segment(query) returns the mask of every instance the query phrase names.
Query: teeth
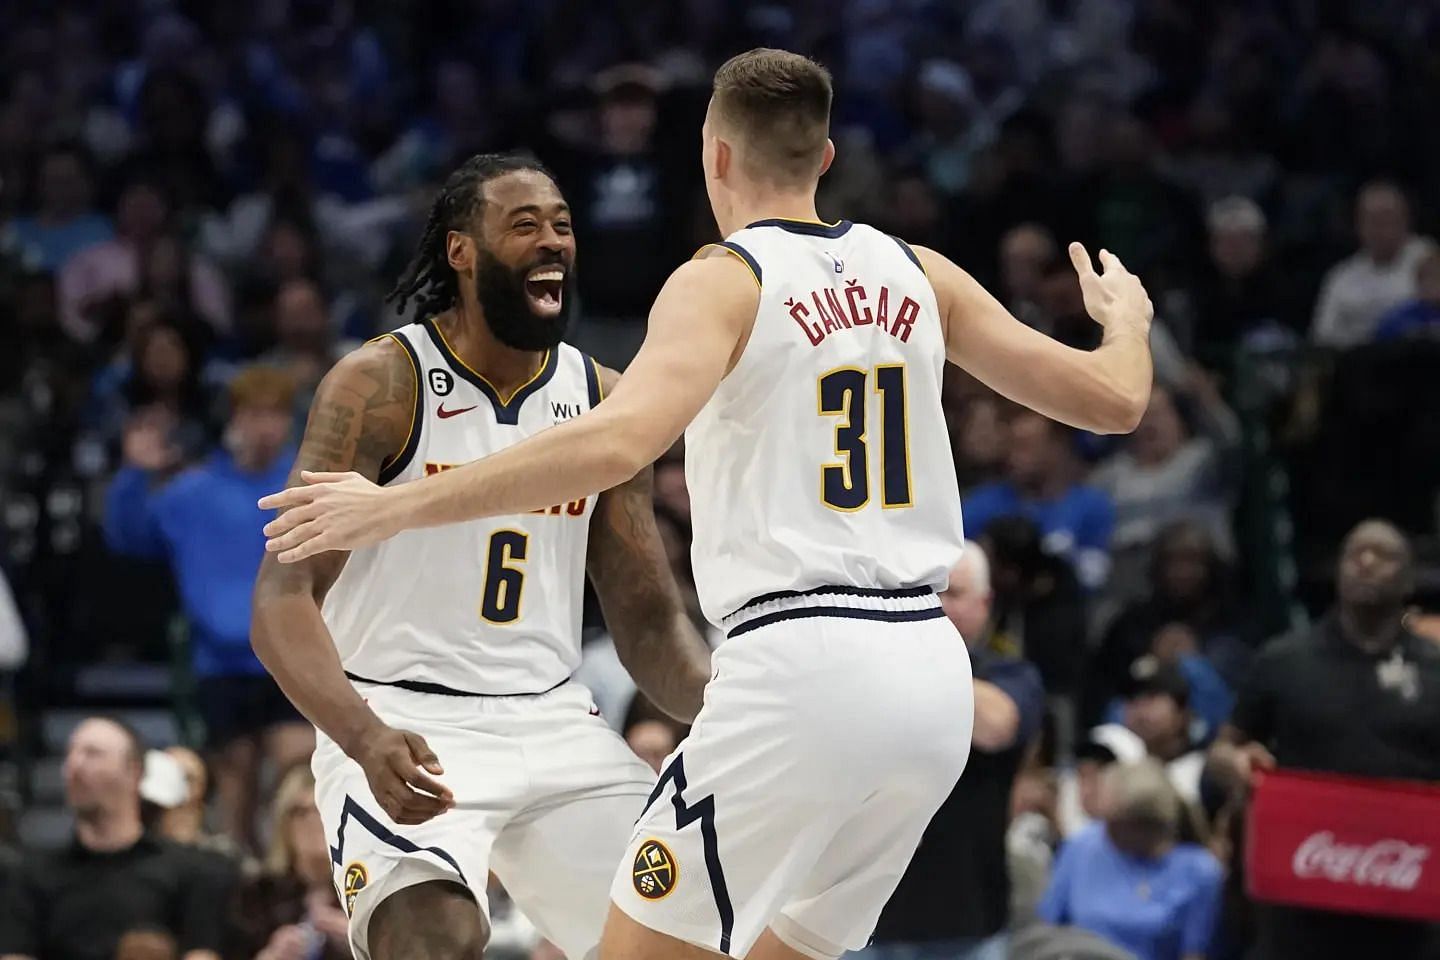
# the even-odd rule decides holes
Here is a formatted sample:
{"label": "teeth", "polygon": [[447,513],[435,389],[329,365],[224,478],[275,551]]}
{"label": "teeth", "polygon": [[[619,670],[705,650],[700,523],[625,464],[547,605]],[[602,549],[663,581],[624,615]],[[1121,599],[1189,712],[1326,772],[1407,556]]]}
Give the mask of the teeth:
{"label": "teeth", "polygon": [[535,281],[563,281],[564,277],[563,272],[557,269],[539,271],[531,274],[528,280]]}

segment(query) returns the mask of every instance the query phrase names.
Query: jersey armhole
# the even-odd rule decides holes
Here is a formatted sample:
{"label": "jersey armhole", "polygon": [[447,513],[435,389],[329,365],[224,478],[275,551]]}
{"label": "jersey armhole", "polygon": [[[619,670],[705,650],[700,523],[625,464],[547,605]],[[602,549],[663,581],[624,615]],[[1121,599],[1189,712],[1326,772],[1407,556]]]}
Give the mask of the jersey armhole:
{"label": "jersey armhole", "polygon": [[594,409],[604,398],[603,382],[600,376],[600,370],[598,362],[592,357],[585,353],[581,352],[581,360],[584,367],[587,391],[590,408]]}
{"label": "jersey armhole", "polygon": [[896,236],[890,235],[890,237],[900,248],[906,256],[922,273],[928,280],[928,272],[925,268],[922,262],[912,248],[903,240]]}
{"label": "jersey armhole", "polygon": [[419,359],[413,347],[405,336],[397,332],[391,332],[376,338],[371,343],[386,339],[392,339],[403,349],[411,365],[415,390],[410,426],[401,449],[395,454],[382,462],[377,481],[382,486],[395,479],[411,463],[418,448],[422,424],[422,414],[424,401]]}
{"label": "jersey armhole", "polygon": [[739,259],[749,270],[759,289],[763,289],[761,268],[751,254],[740,245],[732,241],[727,240],[705,245],[698,250],[692,259],[700,259],[707,255],[707,251],[716,248],[722,249]]}

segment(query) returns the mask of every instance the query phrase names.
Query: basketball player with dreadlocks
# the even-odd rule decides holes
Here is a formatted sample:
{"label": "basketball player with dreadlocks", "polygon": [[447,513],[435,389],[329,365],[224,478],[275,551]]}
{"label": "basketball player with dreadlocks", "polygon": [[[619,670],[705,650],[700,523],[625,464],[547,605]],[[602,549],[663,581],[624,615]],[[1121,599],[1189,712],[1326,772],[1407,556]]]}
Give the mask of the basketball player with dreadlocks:
{"label": "basketball player with dreadlocks", "polygon": [[[576,960],[599,943],[611,879],[654,777],[597,715],[588,691],[567,679],[578,664],[582,595],[587,569],[622,659],[646,694],[667,712],[687,722],[698,712],[710,654],[686,615],[655,527],[649,471],[628,482],[506,517],[407,534],[377,546],[284,566],[267,558],[255,587],[253,644],[287,695],[321,732],[313,763],[320,806],[357,958],[478,960],[488,937],[485,886],[492,870],[540,932]],[[449,178],[435,202],[416,256],[391,296],[399,310],[415,298],[421,319],[362,347],[339,362],[318,388],[291,483],[303,471],[351,470],[383,485],[400,484],[479,459],[598,405],[618,377],[563,342],[566,291],[576,258],[569,211],[552,176],[534,161],[506,154],[473,157]]]}

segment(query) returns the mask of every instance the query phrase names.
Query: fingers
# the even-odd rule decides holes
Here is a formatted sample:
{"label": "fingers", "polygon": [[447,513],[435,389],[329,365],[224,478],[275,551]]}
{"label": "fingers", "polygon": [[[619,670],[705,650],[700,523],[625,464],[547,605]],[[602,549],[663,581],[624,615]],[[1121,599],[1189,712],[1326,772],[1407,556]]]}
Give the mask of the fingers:
{"label": "fingers", "polygon": [[334,483],[353,478],[364,479],[354,472],[330,472],[302,470],[301,477],[306,483],[313,484]]}
{"label": "fingers", "polygon": [[325,552],[341,549],[333,543],[331,535],[327,532],[314,535],[297,546],[277,554],[277,560],[282,564],[293,564]]}
{"label": "fingers", "polygon": [[426,796],[409,789],[404,784],[400,784],[381,801],[382,807],[393,821],[402,825],[419,825],[442,814],[451,806],[438,798]]}
{"label": "fingers", "polygon": [[258,502],[258,507],[263,510],[275,510],[291,508],[311,503],[319,492],[314,487],[296,486],[263,497]]}
{"label": "fingers", "polygon": [[1073,242],[1069,245],[1068,250],[1073,266],[1083,282],[1096,276],[1090,256],[1084,246],[1078,242]]}
{"label": "fingers", "polygon": [[272,534],[268,524],[265,531],[268,538],[266,548],[267,552],[280,553],[292,550],[300,546],[309,540],[319,535],[322,531],[317,521],[312,519],[298,524],[288,524],[289,528],[278,534]]}
{"label": "fingers", "polygon": [[410,748],[412,757],[419,765],[431,773],[438,775],[444,775],[444,770],[438,759],[421,735],[405,731],[404,736]]}
{"label": "fingers", "polygon": [[447,808],[454,803],[453,795],[450,789],[421,770],[417,767],[400,765],[394,768],[395,774],[403,780],[409,789],[434,798]]}
{"label": "fingers", "polygon": [[314,520],[321,515],[320,505],[316,502],[311,502],[300,506],[292,508],[280,514],[266,524],[262,529],[267,538],[277,538],[296,528],[303,523]]}

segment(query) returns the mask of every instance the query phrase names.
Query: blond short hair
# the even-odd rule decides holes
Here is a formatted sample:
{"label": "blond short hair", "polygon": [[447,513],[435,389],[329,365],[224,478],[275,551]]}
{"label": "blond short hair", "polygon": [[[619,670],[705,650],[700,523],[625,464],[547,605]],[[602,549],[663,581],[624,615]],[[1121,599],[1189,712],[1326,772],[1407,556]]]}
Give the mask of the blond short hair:
{"label": "blond short hair", "polygon": [[804,56],[779,49],[757,48],[730,58],[713,76],[713,111],[723,125],[743,139],[751,163],[746,172],[752,176],[786,186],[798,186],[817,179],[824,160],[833,90],[831,75],[826,68]]}

